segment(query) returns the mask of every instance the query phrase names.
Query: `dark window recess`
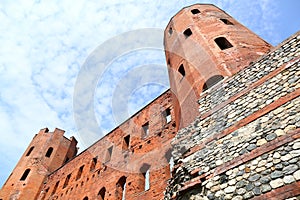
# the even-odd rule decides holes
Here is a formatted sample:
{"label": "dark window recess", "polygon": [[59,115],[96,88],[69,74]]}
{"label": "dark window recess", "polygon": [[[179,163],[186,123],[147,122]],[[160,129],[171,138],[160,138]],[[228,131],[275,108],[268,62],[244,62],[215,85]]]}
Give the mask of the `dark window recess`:
{"label": "dark window recess", "polygon": [[201,12],[197,9],[193,9],[191,10],[192,14],[197,14]]}
{"label": "dark window recess", "polygon": [[229,25],[233,25],[233,23],[226,19],[220,19],[224,24]]}
{"label": "dark window recess", "polygon": [[168,108],[163,112],[163,116],[165,117],[166,123],[172,122],[171,121],[172,119],[171,114],[171,110],[172,109]]}
{"label": "dark window recess", "polygon": [[50,157],[53,151],[53,148],[51,147],[50,146],[45,155],[46,157]]}
{"label": "dark window recess", "polygon": [[172,35],[173,31],[172,27],[171,26],[168,30],[169,35]]}
{"label": "dark window recess", "polygon": [[231,43],[225,38],[223,37],[218,37],[220,38],[216,38],[215,41],[217,45],[218,45],[221,50],[227,49],[233,47]]}
{"label": "dark window recess", "polygon": [[143,176],[144,180],[144,190],[146,191],[150,189],[150,165],[148,164],[143,164],[143,165],[140,170]]}
{"label": "dark window recess", "polygon": [[104,200],[106,191],[106,189],[107,188],[103,187],[99,190],[98,195],[100,198],[100,200]]}
{"label": "dark window recess", "polygon": [[142,127],[142,128],[144,132],[144,137],[147,137],[149,134],[149,122],[146,122]]}
{"label": "dark window recess", "polygon": [[26,155],[27,156],[29,156],[33,150],[34,148],[34,146],[32,146],[28,151]]}
{"label": "dark window recess", "polygon": [[112,146],[107,149],[106,160],[105,158],[106,162],[107,162],[111,160],[112,153],[113,149],[113,146]]}
{"label": "dark window recess", "polygon": [[187,38],[192,35],[192,32],[190,28],[189,28],[187,29],[183,32],[183,33],[185,37],[186,38]]}
{"label": "dark window recess", "polygon": [[219,82],[225,78],[221,75],[216,75],[212,77],[207,80],[203,86],[203,90],[202,90],[203,92],[207,90],[215,85]]}
{"label": "dark window recess", "polygon": [[21,178],[20,177],[20,181],[22,181],[26,180],[26,179],[29,174],[31,170],[30,169],[26,169]]}
{"label": "dark window recess", "polygon": [[51,194],[51,195],[55,194],[59,184],[59,181],[57,182],[56,183]]}
{"label": "dark window recess", "polygon": [[88,200],[89,198],[87,196],[82,199],[84,200]]}
{"label": "dark window recess", "polygon": [[126,177],[124,176],[122,176],[118,181],[116,184],[116,189],[117,199],[120,200],[125,200],[126,190]]}
{"label": "dark window recess", "polygon": [[92,159],[91,167],[90,165],[90,171],[94,170],[97,163],[97,159],[99,158],[95,157]]}
{"label": "dark window recess", "polygon": [[80,179],[84,168],[84,165],[83,165],[79,168],[76,178],[76,180]]}
{"label": "dark window recess", "polygon": [[67,175],[67,176],[64,183],[63,188],[67,187],[70,179],[71,178],[71,174]]}
{"label": "dark window recess", "polygon": [[182,63],[178,69],[178,71],[184,78],[185,74],[185,70],[183,65]]}
{"label": "dark window recess", "polygon": [[124,150],[128,150],[130,146],[130,135],[127,135],[125,138],[124,136],[122,149]]}

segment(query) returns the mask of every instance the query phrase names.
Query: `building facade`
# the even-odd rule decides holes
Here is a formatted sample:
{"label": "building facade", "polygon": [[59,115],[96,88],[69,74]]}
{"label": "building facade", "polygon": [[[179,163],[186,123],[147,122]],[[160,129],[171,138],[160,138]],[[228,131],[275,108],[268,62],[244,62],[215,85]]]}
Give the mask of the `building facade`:
{"label": "building facade", "polygon": [[64,131],[57,129],[52,133],[43,128],[34,138],[0,191],[0,199],[37,199],[41,200],[60,199],[86,200],[91,199],[111,200],[120,199],[238,199],[276,199],[299,198],[300,192],[300,66],[300,36],[299,32],[276,47],[273,47],[219,8],[209,4],[197,4],[182,9],[171,19],[164,32],[164,44],[170,82],[170,89],[157,98],[126,121],[78,155],[76,146],[77,142],[73,137],[69,139],[63,136]]}

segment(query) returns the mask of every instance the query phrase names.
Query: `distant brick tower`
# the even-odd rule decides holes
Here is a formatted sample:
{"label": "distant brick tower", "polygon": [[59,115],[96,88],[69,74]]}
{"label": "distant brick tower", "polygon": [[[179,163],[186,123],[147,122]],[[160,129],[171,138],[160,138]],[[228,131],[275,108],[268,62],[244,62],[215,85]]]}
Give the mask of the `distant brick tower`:
{"label": "distant brick tower", "polygon": [[54,132],[48,132],[48,128],[46,128],[39,131],[39,133],[35,135],[32,141],[25,152],[20,159],[18,163],[13,171],[5,183],[0,191],[0,199],[22,199],[27,200],[36,199],[40,192],[46,177],[52,172],[63,165],[67,161],[75,156],[77,152],[77,148],[76,147],[77,143],[76,139],[72,137],[68,139],[64,137],[64,131],[56,128]]}
{"label": "distant brick tower", "polygon": [[270,50],[271,45],[266,42],[226,13],[213,5],[205,4],[197,4],[182,9],[171,19],[165,30],[164,37],[164,44],[166,57],[169,73],[171,91],[175,94],[174,103],[176,123],[179,124],[178,128],[184,127],[191,122],[198,114],[197,107],[198,109],[197,101],[201,94],[221,80],[234,74],[247,66],[261,56]]}

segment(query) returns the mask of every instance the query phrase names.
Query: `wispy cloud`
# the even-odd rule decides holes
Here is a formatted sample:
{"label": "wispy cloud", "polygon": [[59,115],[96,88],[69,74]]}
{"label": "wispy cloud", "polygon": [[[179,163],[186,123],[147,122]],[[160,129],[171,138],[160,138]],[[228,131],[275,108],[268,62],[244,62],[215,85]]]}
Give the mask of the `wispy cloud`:
{"label": "wispy cloud", "polygon": [[[34,1],[30,2],[21,0],[16,2],[8,1],[2,1],[0,7],[0,40],[1,44],[0,51],[0,125],[2,132],[0,136],[0,163],[0,184],[3,183],[38,129],[48,126],[52,131],[56,126],[66,130],[66,136],[76,135],[77,132],[73,114],[73,100],[74,86],[79,71],[88,56],[94,49],[107,40],[121,33],[135,29],[153,27],[164,28],[171,17],[183,7],[198,2],[194,0],[188,3],[182,2],[157,0],[153,1],[125,1],[116,0],[103,2],[79,0],[75,3],[71,1]],[[160,66],[164,65],[163,52],[150,51],[146,52],[141,51],[125,55],[115,60],[106,72],[104,76],[100,77],[94,101],[96,117],[104,132],[109,131],[115,124],[115,120],[112,114],[112,96],[120,81],[133,70],[148,65],[155,64]],[[211,2],[217,5],[272,43],[278,43],[280,38],[280,32],[274,33],[274,21],[278,20],[277,15],[278,7],[276,1],[233,1],[217,0]],[[149,80],[149,84],[142,87],[137,87],[132,90],[126,106],[130,115],[164,90],[165,86],[152,84],[150,80],[151,73],[139,74],[142,79]],[[157,78],[164,80],[168,79],[166,73],[162,71],[162,76]]]}

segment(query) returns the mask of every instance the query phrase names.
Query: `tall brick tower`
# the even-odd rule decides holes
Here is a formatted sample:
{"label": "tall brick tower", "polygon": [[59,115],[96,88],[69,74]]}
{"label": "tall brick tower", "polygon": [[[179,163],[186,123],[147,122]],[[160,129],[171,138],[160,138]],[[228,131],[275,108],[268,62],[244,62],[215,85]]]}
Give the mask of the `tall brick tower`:
{"label": "tall brick tower", "polygon": [[226,13],[213,5],[207,4],[197,4],[182,9],[171,19],[165,30],[164,37],[164,41],[165,51],[169,74],[171,90],[175,94],[174,103],[176,123],[180,124],[177,128],[181,128],[192,122],[198,113],[197,99],[207,90],[221,80],[234,74],[249,65],[249,63],[255,60],[270,50],[271,45],[266,42]]}
{"label": "tall brick tower", "polygon": [[48,175],[55,170],[63,165],[67,161],[75,156],[77,152],[77,148],[76,147],[77,143],[76,139],[72,137],[68,139],[64,137],[64,131],[56,128],[54,132],[49,132],[47,128],[40,130],[38,134],[36,134],[24,154],[23,154],[15,168],[5,183],[0,191],[0,199],[23,199],[25,200],[36,199],[39,194],[45,180]]}

